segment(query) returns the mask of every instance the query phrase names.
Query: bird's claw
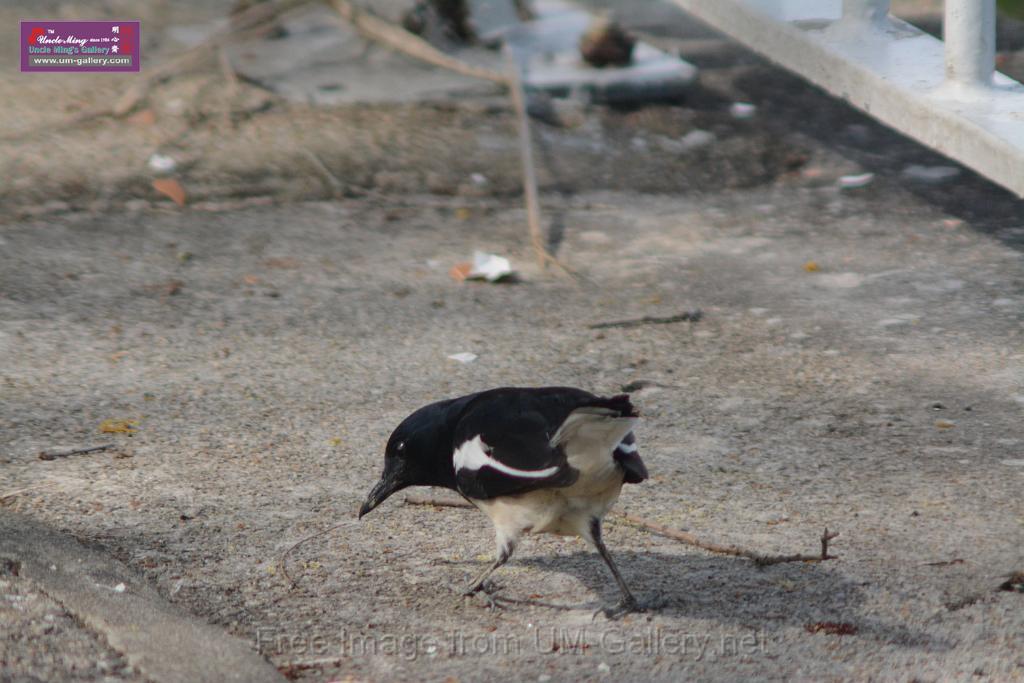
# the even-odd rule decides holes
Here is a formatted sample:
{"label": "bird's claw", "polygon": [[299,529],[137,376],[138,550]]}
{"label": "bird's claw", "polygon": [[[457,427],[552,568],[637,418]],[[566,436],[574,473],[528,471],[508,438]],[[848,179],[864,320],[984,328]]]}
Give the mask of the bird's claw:
{"label": "bird's claw", "polygon": [[489,611],[496,611],[502,607],[498,600],[498,592],[501,587],[489,580],[480,583],[472,585],[465,590],[460,597],[463,599],[479,594],[483,595],[486,602],[486,606]]}
{"label": "bird's claw", "polygon": [[496,594],[485,591],[481,591],[485,598],[488,611],[495,612],[500,609],[502,609],[502,605],[498,601],[498,596]]}
{"label": "bird's claw", "polygon": [[616,620],[626,614],[645,611],[645,608],[631,596],[624,598],[614,605],[605,607],[598,610],[593,614],[592,620],[596,618],[598,614],[603,614],[608,620]]}

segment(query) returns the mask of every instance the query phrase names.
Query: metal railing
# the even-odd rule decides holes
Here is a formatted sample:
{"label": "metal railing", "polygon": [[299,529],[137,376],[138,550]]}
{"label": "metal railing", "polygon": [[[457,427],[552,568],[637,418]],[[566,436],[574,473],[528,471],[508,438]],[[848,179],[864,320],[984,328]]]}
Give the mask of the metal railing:
{"label": "metal railing", "polygon": [[1024,197],[1024,86],[995,71],[995,0],[944,0],[944,42],[890,15],[890,0],[671,0],[674,4],[788,69],[857,106],[888,125],[966,165],[1019,195]]}

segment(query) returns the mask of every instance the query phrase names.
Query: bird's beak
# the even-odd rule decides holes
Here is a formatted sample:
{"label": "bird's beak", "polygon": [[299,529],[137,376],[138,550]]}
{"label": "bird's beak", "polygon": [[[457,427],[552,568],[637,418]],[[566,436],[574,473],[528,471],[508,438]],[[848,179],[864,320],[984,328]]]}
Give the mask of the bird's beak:
{"label": "bird's beak", "polygon": [[403,486],[398,478],[385,471],[381,478],[371,491],[360,508],[358,515],[360,519],[375,508]]}

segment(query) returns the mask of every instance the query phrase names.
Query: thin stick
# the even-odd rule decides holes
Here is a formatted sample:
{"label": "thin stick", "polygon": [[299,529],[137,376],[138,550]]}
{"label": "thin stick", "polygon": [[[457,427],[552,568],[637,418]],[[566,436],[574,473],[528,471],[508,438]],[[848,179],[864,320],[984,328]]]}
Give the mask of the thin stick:
{"label": "thin stick", "polygon": [[237,92],[239,85],[239,78],[232,64],[225,48],[221,47],[218,52],[218,61],[220,69],[228,85],[228,97],[233,96]]}
{"label": "thin stick", "polygon": [[518,71],[507,45],[503,48],[506,65],[506,74],[472,65],[443,53],[421,38],[402,28],[358,8],[348,0],[327,0],[340,16],[353,25],[367,37],[380,42],[407,55],[466,76],[479,78],[503,85],[509,89],[519,126],[520,152],[523,168],[528,224],[531,242],[540,264],[552,263],[569,275],[578,276],[576,272],[554,256],[546,248],[543,241],[537,184],[524,97]]}
{"label": "thin stick", "polygon": [[968,561],[963,558],[955,558],[950,560],[919,563],[919,566],[933,566],[937,567],[955,565],[964,563]]}
{"label": "thin stick", "polygon": [[544,243],[541,225],[541,214],[537,181],[532,148],[532,141],[529,124],[529,118],[526,111],[525,99],[518,68],[510,48],[507,44],[502,47],[506,67],[508,88],[517,120],[525,199],[529,234],[538,262],[542,266],[552,263],[568,274],[576,277],[577,273],[548,251]]}
{"label": "thin stick", "polygon": [[821,555],[820,559],[823,561],[829,559],[828,550],[829,541],[839,536],[839,532],[829,532],[826,526],[820,539],[821,547]]}
{"label": "thin stick", "polygon": [[828,542],[838,536],[838,532],[829,532],[826,528],[820,540],[822,551],[820,555],[793,554],[789,555],[768,555],[734,546],[725,545],[704,541],[689,533],[673,529],[638,516],[620,512],[618,516],[627,522],[656,534],[716,553],[747,558],[762,566],[788,562],[818,562],[834,558],[828,555]]}
{"label": "thin stick", "polygon": [[226,40],[240,40],[260,35],[267,29],[269,24],[284,13],[306,4],[310,4],[314,0],[282,0],[274,3],[259,3],[232,17],[230,26],[215,32],[199,43],[178,56],[147,71],[140,81],[122,95],[115,103],[110,111],[113,116],[120,117],[130,112],[145,98],[152,87],[169,79],[179,72],[189,69],[207,58],[214,49],[221,49]]}
{"label": "thin stick", "polygon": [[38,459],[48,461],[66,457],[102,451],[112,448],[116,445],[112,443],[89,448],[79,449],[63,452],[50,452],[42,451],[38,453]]}
{"label": "thin stick", "polygon": [[[655,534],[701,548],[710,552],[751,559],[757,564],[761,566],[790,562],[818,562],[835,558],[828,554],[828,546],[830,541],[838,536],[839,532],[829,532],[826,527],[821,538],[821,555],[798,554],[784,555],[767,555],[735,546],[723,545],[702,540],[691,534],[668,527],[638,516],[620,512],[612,512],[611,516],[620,518],[626,522]],[[406,504],[441,507],[468,508],[474,507],[470,502],[457,499],[410,494],[405,497]]]}
{"label": "thin stick", "polygon": [[591,608],[584,606],[579,606],[565,605],[536,600],[514,598],[498,595],[490,595],[491,599],[496,602],[503,602],[513,604],[541,607],[566,611],[571,611],[588,610]]}
{"label": "thin stick", "polygon": [[327,166],[317,154],[311,150],[303,148],[301,151],[307,157],[327,183],[332,189],[335,195],[341,192],[343,188],[343,184],[338,178]]}
{"label": "thin stick", "polygon": [[485,79],[506,86],[509,90],[519,125],[520,153],[522,160],[528,224],[532,244],[540,264],[554,263],[567,272],[571,272],[568,268],[546,250],[543,241],[536,178],[532,156],[528,119],[525,109],[525,101],[517,68],[507,46],[503,49],[506,63],[506,73],[502,74],[491,70],[473,66],[439,51],[426,41],[403,29],[355,7],[349,0],[328,0],[340,16],[353,25],[365,35],[405,54],[463,75]]}
{"label": "thin stick", "polygon": [[328,2],[339,15],[366,36],[412,57],[466,76],[483,79],[503,85],[507,85],[507,78],[502,74],[492,70],[471,65],[463,61],[445,54],[418,36],[400,27],[358,8],[348,0],[328,0]]}
{"label": "thin stick", "polygon": [[[59,129],[67,129],[99,119],[109,117],[121,118],[136,109],[147,96],[153,87],[170,79],[178,74],[193,68],[208,58],[215,49],[220,49],[228,41],[234,42],[260,36],[267,31],[278,16],[303,5],[311,3],[315,0],[281,0],[275,3],[259,3],[234,16],[229,27],[215,32],[199,43],[183,52],[174,58],[147,69],[134,77],[132,86],[123,92],[112,105],[81,112],[65,120],[59,125]],[[53,125],[34,127],[0,135],[0,140],[22,139],[42,133],[51,134],[56,131]]]}
{"label": "thin stick", "polygon": [[310,535],[298,541],[288,548],[279,558],[278,563],[278,567],[284,577],[289,583],[289,589],[293,589],[297,587],[297,582],[287,573],[286,563],[288,555],[306,542],[331,532],[341,527],[351,523],[350,519],[328,528]]}
{"label": "thin stick", "polygon": [[295,678],[298,672],[314,669],[321,669],[328,666],[335,667],[341,666],[345,659],[339,657],[337,658],[330,658],[301,662],[293,662],[278,666],[277,670],[287,678]]}
{"label": "thin stick", "polygon": [[669,324],[686,321],[697,322],[702,318],[703,314],[699,308],[691,311],[687,311],[673,316],[661,317],[646,316],[641,318],[607,322],[603,322],[589,325],[589,329],[624,328],[636,327],[651,324]]}
{"label": "thin stick", "polygon": [[533,159],[532,144],[528,117],[526,113],[525,100],[518,68],[513,57],[511,50],[506,43],[503,49],[509,83],[509,90],[514,110],[517,118],[523,176],[523,182],[529,234],[540,265],[544,266],[548,260],[552,259],[543,242],[539,201],[535,168]]}
{"label": "thin stick", "polygon": [[39,488],[38,486],[32,486],[5,492],[7,493],[0,493],[0,501],[16,497],[22,494],[33,491]]}
{"label": "thin stick", "polygon": [[226,41],[239,41],[263,35],[282,14],[307,4],[311,4],[314,0],[280,0],[272,3],[259,3],[233,16],[229,26],[214,33],[176,58],[164,63],[149,71],[145,78],[116,102],[113,111],[114,116],[121,116],[131,111],[148,93],[153,86],[163,82],[207,58],[214,49],[221,49]]}

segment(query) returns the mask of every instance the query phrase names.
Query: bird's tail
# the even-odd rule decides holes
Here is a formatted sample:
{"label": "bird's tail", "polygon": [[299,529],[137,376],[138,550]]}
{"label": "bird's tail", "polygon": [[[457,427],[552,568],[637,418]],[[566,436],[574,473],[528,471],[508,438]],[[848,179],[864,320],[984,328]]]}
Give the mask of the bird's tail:
{"label": "bird's tail", "polygon": [[635,407],[631,402],[629,394],[622,394],[607,398],[597,398],[593,405],[593,407],[606,409],[618,414],[619,417],[639,417],[639,413]]}

